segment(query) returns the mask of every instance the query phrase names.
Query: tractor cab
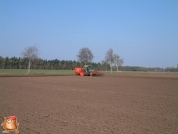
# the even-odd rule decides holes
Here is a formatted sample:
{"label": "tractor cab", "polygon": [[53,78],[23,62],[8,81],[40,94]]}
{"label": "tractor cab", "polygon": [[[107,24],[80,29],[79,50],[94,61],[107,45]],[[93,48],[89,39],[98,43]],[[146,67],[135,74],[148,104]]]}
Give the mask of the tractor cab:
{"label": "tractor cab", "polygon": [[84,65],[84,69],[86,73],[90,74],[90,73],[95,71],[91,65]]}

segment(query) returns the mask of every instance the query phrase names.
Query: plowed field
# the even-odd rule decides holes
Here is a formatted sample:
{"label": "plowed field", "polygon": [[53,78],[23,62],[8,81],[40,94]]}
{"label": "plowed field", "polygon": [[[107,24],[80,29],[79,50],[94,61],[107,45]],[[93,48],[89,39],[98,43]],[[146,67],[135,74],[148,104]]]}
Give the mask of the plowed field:
{"label": "plowed field", "polygon": [[[95,77],[65,76],[35,77],[0,77],[0,123],[3,123],[3,118],[12,115],[17,116],[17,121],[20,125],[19,130],[21,134],[102,134],[178,134],[178,78],[169,77],[135,76],[119,76],[115,75],[113,76]],[[2,127],[0,127],[0,131],[4,131]]]}

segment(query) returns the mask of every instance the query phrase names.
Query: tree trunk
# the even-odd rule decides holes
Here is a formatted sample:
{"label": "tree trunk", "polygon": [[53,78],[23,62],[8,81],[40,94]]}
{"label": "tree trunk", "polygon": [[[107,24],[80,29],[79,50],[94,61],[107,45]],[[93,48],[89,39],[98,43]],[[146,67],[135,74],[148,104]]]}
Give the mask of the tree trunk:
{"label": "tree trunk", "polygon": [[30,73],[30,69],[31,63],[29,60],[28,71],[28,75]]}
{"label": "tree trunk", "polygon": [[118,71],[118,65],[116,65],[117,69],[117,73]]}
{"label": "tree trunk", "polygon": [[110,65],[111,71],[112,74],[112,65]]}

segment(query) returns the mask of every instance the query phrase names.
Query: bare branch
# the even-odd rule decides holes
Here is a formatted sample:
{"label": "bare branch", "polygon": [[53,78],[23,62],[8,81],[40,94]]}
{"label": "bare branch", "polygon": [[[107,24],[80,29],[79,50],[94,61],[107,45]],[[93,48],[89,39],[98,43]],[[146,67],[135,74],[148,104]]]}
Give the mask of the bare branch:
{"label": "bare branch", "polygon": [[29,61],[29,62],[28,65],[29,63],[28,68],[28,73],[30,73],[30,70],[31,62],[35,60],[36,59],[38,59],[38,50],[35,46],[31,46],[26,48],[25,49],[22,53],[23,57],[28,59]]}
{"label": "bare branch", "polygon": [[29,47],[25,48],[25,51],[22,52],[23,57],[29,59],[31,61],[35,59],[38,59],[38,49],[34,46]]}
{"label": "bare branch", "polygon": [[78,55],[77,56],[77,57],[79,61],[84,63],[87,64],[90,62],[92,62],[92,61],[94,57],[90,49],[88,48],[81,48]]}
{"label": "bare branch", "polygon": [[114,54],[114,63],[117,68],[117,72],[118,70],[118,66],[122,66],[123,62],[124,62],[123,59],[122,60],[118,54]]}
{"label": "bare branch", "polygon": [[109,49],[106,53],[105,60],[110,63],[111,66],[114,62],[114,60],[113,49]]}
{"label": "bare branch", "polygon": [[110,49],[106,52],[105,59],[110,65],[111,71],[112,74],[112,65],[114,62],[114,58],[113,49]]}

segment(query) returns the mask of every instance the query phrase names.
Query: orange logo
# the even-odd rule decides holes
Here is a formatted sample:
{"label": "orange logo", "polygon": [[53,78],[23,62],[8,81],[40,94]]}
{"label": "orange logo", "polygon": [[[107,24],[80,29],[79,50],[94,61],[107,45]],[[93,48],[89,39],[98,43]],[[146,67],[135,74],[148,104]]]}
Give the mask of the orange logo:
{"label": "orange logo", "polygon": [[16,116],[11,116],[7,117],[4,117],[4,122],[0,125],[3,126],[4,130],[4,131],[1,132],[5,133],[9,133],[9,131],[15,131],[15,133],[19,133],[18,127],[19,125],[19,123],[17,123],[17,119]]}

